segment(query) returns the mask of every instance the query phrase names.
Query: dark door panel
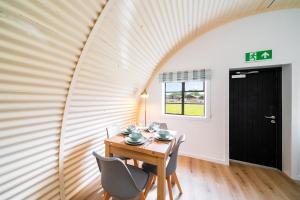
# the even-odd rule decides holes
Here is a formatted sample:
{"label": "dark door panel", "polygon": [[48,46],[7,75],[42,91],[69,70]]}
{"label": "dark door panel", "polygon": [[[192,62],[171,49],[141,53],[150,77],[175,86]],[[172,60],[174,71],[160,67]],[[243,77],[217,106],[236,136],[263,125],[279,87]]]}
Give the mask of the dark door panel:
{"label": "dark door panel", "polygon": [[[281,68],[268,68],[270,69],[230,71],[230,128],[230,158],[233,159],[258,164],[273,167],[281,169]],[[245,78],[234,78],[232,77],[237,74],[244,74]]]}

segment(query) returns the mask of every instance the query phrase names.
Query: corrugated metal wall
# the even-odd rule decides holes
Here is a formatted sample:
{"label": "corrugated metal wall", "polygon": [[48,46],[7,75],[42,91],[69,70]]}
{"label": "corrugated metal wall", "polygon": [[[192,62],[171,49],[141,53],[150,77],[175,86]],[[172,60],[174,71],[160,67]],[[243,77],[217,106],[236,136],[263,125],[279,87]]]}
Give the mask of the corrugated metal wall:
{"label": "corrugated metal wall", "polygon": [[1,161],[0,180],[0,199],[60,199],[59,184],[59,146],[61,126],[66,99],[76,63],[93,24],[103,5],[100,1],[45,1],[16,1],[9,0],[0,2],[0,92],[0,157]]}
{"label": "corrugated metal wall", "polygon": [[105,127],[115,124],[126,126],[136,118],[138,95],[155,69],[160,67],[160,62],[172,51],[180,48],[187,41],[216,26],[241,17],[274,9],[300,7],[300,0],[255,0],[251,1],[245,0],[153,0],[111,1],[91,0],[0,0],[0,195],[0,199],[70,199],[99,175],[98,170],[91,152],[95,150],[103,151],[103,140],[105,136]]}
{"label": "corrugated metal wall", "polygon": [[[108,57],[106,53],[108,48],[104,40],[100,40],[101,31],[105,26],[105,20],[98,20],[84,48],[79,62],[77,66],[69,93],[68,110],[65,110],[64,127],[62,133],[64,150],[63,171],[66,198],[69,199],[86,186],[99,175],[99,170],[91,151],[104,151],[104,145],[103,141],[106,136],[105,128],[114,125],[122,127],[129,124],[135,119],[136,111],[136,102],[137,90],[135,82],[130,79],[131,74],[137,73],[132,68],[124,70],[117,66],[118,61],[112,57]],[[105,19],[110,13],[111,8],[107,8],[101,15]],[[113,4],[108,3],[108,7]]]}

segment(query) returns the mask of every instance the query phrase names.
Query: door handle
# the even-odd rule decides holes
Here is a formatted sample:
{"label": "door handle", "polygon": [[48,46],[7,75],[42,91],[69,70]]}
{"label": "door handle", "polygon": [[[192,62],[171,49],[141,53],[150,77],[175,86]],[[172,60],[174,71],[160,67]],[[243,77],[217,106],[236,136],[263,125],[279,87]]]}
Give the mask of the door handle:
{"label": "door handle", "polygon": [[276,119],[276,117],[274,116],[263,116],[267,119]]}

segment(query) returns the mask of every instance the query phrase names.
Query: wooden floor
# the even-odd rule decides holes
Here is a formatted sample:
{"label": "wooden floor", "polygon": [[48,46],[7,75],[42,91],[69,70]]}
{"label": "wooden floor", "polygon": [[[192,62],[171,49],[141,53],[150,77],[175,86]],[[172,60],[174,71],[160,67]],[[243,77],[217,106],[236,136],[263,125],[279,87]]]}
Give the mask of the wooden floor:
{"label": "wooden floor", "polygon": [[[181,200],[233,200],[235,199],[242,200],[300,200],[300,185],[291,180],[281,172],[276,170],[245,165],[232,162],[231,161],[230,166],[226,166],[205,161],[184,157],[179,158],[177,173],[178,177],[184,192],[180,197],[177,189],[174,185],[173,191],[174,199]],[[87,199],[90,200],[102,200],[102,191],[97,191],[90,195]],[[154,186],[146,199],[152,200],[156,199],[156,186]]]}

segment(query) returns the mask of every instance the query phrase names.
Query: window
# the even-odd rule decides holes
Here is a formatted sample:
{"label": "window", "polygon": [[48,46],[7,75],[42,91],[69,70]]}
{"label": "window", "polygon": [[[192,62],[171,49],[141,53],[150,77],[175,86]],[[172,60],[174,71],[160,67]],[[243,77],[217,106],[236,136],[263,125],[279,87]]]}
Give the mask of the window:
{"label": "window", "polygon": [[205,117],[205,81],[191,81],[187,82],[165,82],[165,114],[178,115],[194,116],[198,116]]}

